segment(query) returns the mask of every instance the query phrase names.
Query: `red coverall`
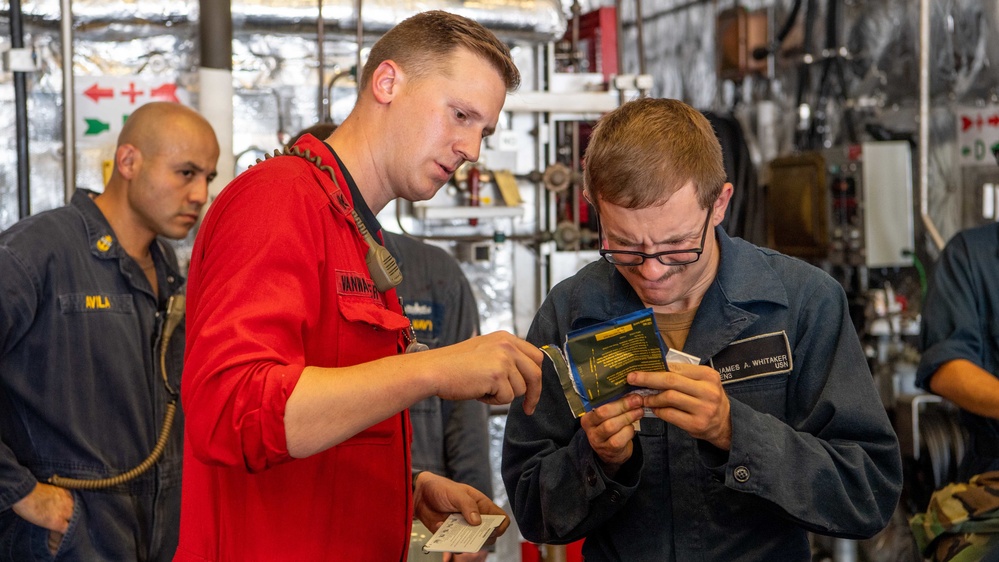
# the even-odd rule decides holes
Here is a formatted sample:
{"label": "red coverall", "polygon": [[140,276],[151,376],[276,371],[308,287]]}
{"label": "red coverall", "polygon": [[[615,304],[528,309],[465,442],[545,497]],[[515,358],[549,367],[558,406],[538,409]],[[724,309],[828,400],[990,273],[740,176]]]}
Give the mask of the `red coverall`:
{"label": "red coverall", "polygon": [[313,561],[320,560],[383,561],[406,560],[413,514],[408,415],[402,412],[369,428],[341,444],[305,459],[292,459],[288,454],[284,428],[285,405],[305,366],[332,367],[348,366],[399,353],[402,332],[409,324],[400,309],[395,291],[376,292],[365,263],[366,245],[349,213],[353,197],[332,155],[323,143],[308,135],[297,146],[322,156],[322,163],[336,169],[339,191],[327,174],[301,157],[278,156],[255,166],[235,179],[214,201],[199,232],[193,251],[187,295],[188,331],[182,391],[186,420],[180,544],[175,561]]}

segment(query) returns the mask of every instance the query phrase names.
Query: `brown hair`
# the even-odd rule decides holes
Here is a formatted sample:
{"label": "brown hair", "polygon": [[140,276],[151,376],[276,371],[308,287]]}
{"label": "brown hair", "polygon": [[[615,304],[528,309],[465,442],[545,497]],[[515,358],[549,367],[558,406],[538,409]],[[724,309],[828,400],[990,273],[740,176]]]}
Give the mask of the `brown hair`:
{"label": "brown hair", "polygon": [[325,141],[336,129],[337,125],[331,122],[320,122],[300,131],[290,138],[286,144],[286,146],[290,147],[297,143],[301,138],[307,134],[309,134],[321,141]]}
{"label": "brown hair", "polygon": [[643,98],[625,104],[601,118],[592,133],[585,155],[584,184],[595,205],[601,199],[626,208],[645,208],[659,204],[690,182],[694,182],[700,206],[706,209],[718,198],[726,179],[720,144],[708,120],[698,111],[678,100]]}
{"label": "brown hair", "polygon": [[458,48],[464,48],[488,61],[501,74],[508,91],[516,90],[520,83],[520,73],[513,62],[509,49],[495,35],[480,24],[465,17],[442,11],[436,10],[419,13],[404,20],[384,34],[374,45],[364,66],[360,84],[361,91],[367,87],[376,68],[386,60],[394,61],[413,77],[420,78],[446,65],[451,54]]}

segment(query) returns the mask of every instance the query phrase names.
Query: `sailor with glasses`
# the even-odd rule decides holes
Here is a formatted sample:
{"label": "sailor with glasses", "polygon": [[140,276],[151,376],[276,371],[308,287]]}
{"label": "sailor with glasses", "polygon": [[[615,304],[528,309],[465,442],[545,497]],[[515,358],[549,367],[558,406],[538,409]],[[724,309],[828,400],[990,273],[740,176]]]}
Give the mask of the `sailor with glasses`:
{"label": "sailor with glasses", "polygon": [[[704,243],[708,229],[711,224],[712,209],[708,209],[700,237],[700,244],[695,248],[666,250],[653,253],[647,253],[631,250],[614,250],[602,247],[599,251],[600,256],[612,264],[622,266],[635,266],[642,265],[646,259],[657,259],[662,265],[673,266],[687,265],[698,260],[703,251]],[[598,237],[602,244],[604,239],[602,229],[598,221]]]}
{"label": "sailor with glasses", "polygon": [[705,117],[677,100],[639,99],[604,116],[594,130],[585,155],[585,194],[599,215],[600,259],[553,288],[536,316],[526,339],[535,345],[562,344],[568,332],[650,307],[667,347],[701,358],[698,365],[668,363],[669,372],[631,372],[627,382],[654,392],[628,395],[574,418],[552,364],[544,363],[542,399],[533,418],[513,405],[507,418],[502,474],[520,532],[531,542],[559,544],[586,538],[582,551],[586,561],[810,560],[808,532],[855,538],[872,536],[885,527],[899,500],[902,478],[899,444],[877,393],[840,285],[823,271],[804,262],[727,235],[720,227],[734,189],[725,179],[720,145]]}

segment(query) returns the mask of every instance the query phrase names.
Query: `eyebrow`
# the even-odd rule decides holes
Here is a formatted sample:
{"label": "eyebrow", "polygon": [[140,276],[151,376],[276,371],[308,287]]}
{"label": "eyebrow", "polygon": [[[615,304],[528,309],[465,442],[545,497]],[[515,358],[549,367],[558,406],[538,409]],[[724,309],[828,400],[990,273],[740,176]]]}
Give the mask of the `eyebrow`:
{"label": "eyebrow", "polygon": [[193,168],[196,172],[201,173],[205,172],[205,169],[198,165],[192,161],[186,161],[178,166],[178,168]]}
{"label": "eyebrow", "polygon": [[[482,114],[476,110],[469,104],[460,100],[454,102],[455,107],[456,107],[474,120],[482,120],[483,118]],[[486,126],[483,130],[482,138],[490,136],[495,133],[495,127]]]}
{"label": "eyebrow", "polygon": [[[695,235],[689,233],[685,235],[679,235],[668,238],[665,240],[657,240],[652,243],[653,246],[668,245],[674,245],[690,239]],[[624,238],[613,234],[605,233],[605,238],[624,246],[641,246],[642,244],[633,240]],[[699,231],[697,236],[699,236]]]}

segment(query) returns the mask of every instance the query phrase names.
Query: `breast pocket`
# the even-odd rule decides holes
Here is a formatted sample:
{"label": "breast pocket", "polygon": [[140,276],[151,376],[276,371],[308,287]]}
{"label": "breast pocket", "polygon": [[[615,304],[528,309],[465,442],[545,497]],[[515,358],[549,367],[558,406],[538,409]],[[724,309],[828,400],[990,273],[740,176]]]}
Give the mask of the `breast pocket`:
{"label": "breast pocket", "polygon": [[786,422],[786,396],[790,373],[780,373],[754,379],[733,382],[725,385],[724,388],[730,399],[737,400],[760,412],[769,414],[781,420]]}
{"label": "breast pocket", "polygon": [[337,306],[343,322],[339,332],[337,366],[348,366],[396,354],[401,332],[409,327],[409,320],[401,314],[386,308],[376,299],[341,297]]}
{"label": "breast pocket", "polygon": [[[338,350],[337,365],[342,366],[354,365],[397,354],[400,332],[410,326],[406,317],[384,307],[377,300],[362,298],[341,298],[338,304],[343,323],[338,336]],[[397,416],[393,416],[372,426],[346,441],[342,445],[388,444],[396,433],[400,432],[400,423]],[[380,373],[373,376],[388,376]]]}
{"label": "breast pocket", "polygon": [[[131,347],[132,343],[139,341],[140,334],[151,329],[139,316],[139,310],[131,294],[104,294],[96,293],[86,293],[64,294],[58,296],[58,309],[61,316],[59,323],[64,337],[79,349],[103,349],[102,344],[106,342],[124,342]],[[135,349],[129,349],[130,356],[141,352]]]}

